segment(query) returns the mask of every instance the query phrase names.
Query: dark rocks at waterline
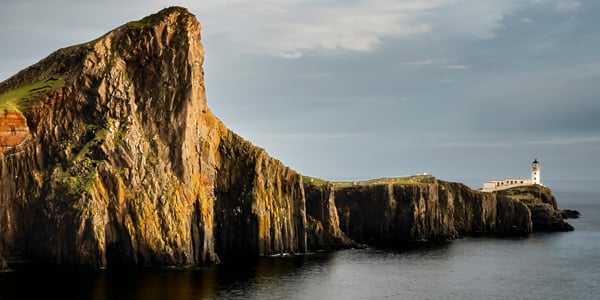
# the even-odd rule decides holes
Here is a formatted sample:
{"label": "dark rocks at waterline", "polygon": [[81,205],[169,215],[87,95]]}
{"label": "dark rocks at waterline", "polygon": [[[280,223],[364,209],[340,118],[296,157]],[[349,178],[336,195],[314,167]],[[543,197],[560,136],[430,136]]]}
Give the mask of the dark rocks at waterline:
{"label": "dark rocks at waterline", "polygon": [[552,209],[551,205],[545,204],[539,204],[537,205],[530,206],[531,216],[532,214],[533,228],[534,231],[573,231],[574,227],[568,223],[564,222],[562,214],[557,210]]}
{"label": "dark rocks at waterline", "polygon": [[557,209],[557,202],[553,194],[549,188],[541,185],[533,185],[529,186],[518,187],[500,191],[497,193],[519,201],[527,206],[531,213],[533,231],[570,231],[575,230],[573,226],[564,221],[565,214],[575,216],[580,214],[576,211],[572,210],[561,210]]}
{"label": "dark rocks at waterline", "polygon": [[563,209],[559,211],[561,212],[560,213],[564,220],[565,219],[570,219],[579,218],[580,216],[580,212],[576,210],[568,209]]}

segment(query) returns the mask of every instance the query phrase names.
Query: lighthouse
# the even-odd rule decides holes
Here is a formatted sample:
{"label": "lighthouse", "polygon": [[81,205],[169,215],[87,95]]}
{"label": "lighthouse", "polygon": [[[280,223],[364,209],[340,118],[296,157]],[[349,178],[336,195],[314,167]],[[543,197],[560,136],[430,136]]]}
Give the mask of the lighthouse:
{"label": "lighthouse", "polygon": [[535,158],[532,164],[532,169],[531,180],[533,184],[540,184],[540,169],[538,160]]}

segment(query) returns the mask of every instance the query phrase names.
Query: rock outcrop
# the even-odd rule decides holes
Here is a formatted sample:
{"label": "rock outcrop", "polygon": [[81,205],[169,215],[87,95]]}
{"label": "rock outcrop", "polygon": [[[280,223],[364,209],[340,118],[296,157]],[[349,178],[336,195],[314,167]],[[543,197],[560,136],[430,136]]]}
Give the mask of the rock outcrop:
{"label": "rock outcrop", "polygon": [[514,199],[526,205],[531,212],[533,231],[570,231],[575,230],[573,226],[563,220],[570,216],[576,217],[579,216],[579,212],[574,210],[568,210],[562,211],[558,209],[556,199],[549,188],[539,185],[530,185],[532,186],[517,187],[505,190],[497,191],[498,194]]}
{"label": "rock outcrop", "polygon": [[365,245],[359,244],[348,238],[344,232],[339,227],[340,223],[337,208],[335,202],[335,192],[333,183],[314,178],[304,177],[304,189],[306,197],[307,231],[307,243],[309,248],[314,249],[336,249],[354,247],[365,247]]}
{"label": "rock outcrop", "polygon": [[231,131],[227,131],[219,143],[219,163],[217,169],[215,216],[217,252],[227,255],[267,255],[289,253],[305,253],[307,249],[306,234],[305,200],[302,177],[294,171],[285,166],[279,161],[269,157],[263,149],[254,146]]}
{"label": "rock outcrop", "polygon": [[532,224],[529,211],[525,205],[510,199],[492,194],[475,191],[462,184],[441,181],[429,176],[413,176],[415,177],[376,180],[368,182],[337,184],[335,194],[335,200],[340,220],[340,228],[351,238],[364,243],[377,243],[396,244],[408,241],[447,240],[471,234],[525,234],[531,232]]}
{"label": "rock outcrop", "polygon": [[560,210],[561,215],[563,218],[564,219],[579,218],[580,214],[580,212],[576,210],[568,209],[564,209]]}
{"label": "rock outcrop", "polygon": [[4,109],[0,111],[0,154],[5,154],[9,150],[18,150],[20,145],[22,145],[29,136],[27,121],[23,114],[18,111]]}
{"label": "rock outcrop", "polygon": [[[0,84],[0,270],[7,267],[7,260],[18,257],[42,263],[103,267],[121,265],[185,265],[217,262],[230,255],[251,256],[306,252],[310,249],[330,249],[363,246],[359,243],[449,239],[475,233],[526,233],[532,230],[531,212],[524,203],[506,196],[476,192],[461,184],[444,182],[431,177],[398,179],[357,184],[334,183],[305,178],[231,131],[212,114],[206,103],[200,25],[194,16],[184,8],[170,7],[141,20],[126,24],[93,41],[59,50]],[[541,197],[543,204],[556,209],[555,200]]]}
{"label": "rock outcrop", "polygon": [[5,257],[22,256],[34,261],[97,267],[127,264],[183,265],[218,261],[220,254],[242,252],[250,255],[306,251],[304,200],[301,177],[230,131],[212,114],[206,105],[202,65],[203,51],[200,41],[200,23],[184,8],[172,7],[138,21],[126,24],[91,42],[59,50],[0,84],[0,95],[6,109],[0,121],[8,125],[1,128],[3,145],[0,164],[0,251]]}

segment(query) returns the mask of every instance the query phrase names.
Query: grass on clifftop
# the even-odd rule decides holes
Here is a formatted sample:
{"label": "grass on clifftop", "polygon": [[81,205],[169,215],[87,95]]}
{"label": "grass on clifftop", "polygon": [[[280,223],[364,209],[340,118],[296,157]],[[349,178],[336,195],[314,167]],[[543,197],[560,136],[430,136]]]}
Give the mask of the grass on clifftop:
{"label": "grass on clifftop", "polygon": [[12,110],[23,111],[35,103],[35,96],[39,95],[39,94],[51,91],[61,86],[64,82],[62,79],[57,76],[50,76],[52,77],[29,84],[23,85],[14,89],[7,91],[0,95],[0,110],[7,110],[14,111]]}
{"label": "grass on clifftop", "polygon": [[133,27],[140,28],[151,26],[153,26],[162,20],[166,16],[175,12],[179,12],[185,14],[189,14],[189,12],[186,8],[174,6],[170,7],[162,10],[157,13],[147,16],[139,20],[129,22],[127,24]]}
{"label": "grass on clifftop", "polygon": [[346,182],[334,182],[335,186],[359,185],[367,185],[390,184],[416,184],[431,183],[435,182],[435,177],[430,175],[413,175],[415,176],[397,177],[393,177],[373,179],[364,181]]}
{"label": "grass on clifftop", "polygon": [[[398,177],[380,178],[368,180],[360,181],[331,181],[334,185],[340,187],[356,185],[367,185],[390,184],[420,184],[435,183],[435,177],[431,175],[413,175],[415,176]],[[329,183],[329,181],[313,177],[303,176],[303,180],[313,183],[315,185],[320,186],[325,185]]]}
{"label": "grass on clifftop", "polygon": [[517,200],[534,200],[539,193],[539,192],[536,187],[532,185],[533,186],[525,186],[515,187],[503,190],[498,191],[497,193],[508,197],[509,198]]}
{"label": "grass on clifftop", "polygon": [[314,177],[306,176],[303,175],[303,181],[312,183],[313,185],[320,186],[324,186],[328,184],[329,182],[329,181]]}

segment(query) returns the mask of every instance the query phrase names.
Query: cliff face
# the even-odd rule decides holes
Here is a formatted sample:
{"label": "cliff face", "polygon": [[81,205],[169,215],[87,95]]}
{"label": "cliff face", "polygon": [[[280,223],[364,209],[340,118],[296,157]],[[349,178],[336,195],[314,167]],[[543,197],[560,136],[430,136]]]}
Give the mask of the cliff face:
{"label": "cliff face", "polygon": [[[531,212],[533,230],[538,231],[571,231],[575,228],[564,221],[565,213],[557,208],[557,201],[549,188],[538,185],[527,186],[498,191],[498,194],[518,201],[526,205]],[[578,217],[579,212],[570,210],[565,216],[571,216]]]}
{"label": "cliff face", "polygon": [[340,228],[340,222],[335,201],[335,197],[334,184],[320,180],[306,177],[304,180],[304,189],[306,197],[307,233],[307,241],[309,249],[332,249],[364,246],[356,243],[347,237],[345,233]]}
{"label": "cliff face", "polygon": [[525,206],[517,201],[487,193],[476,192],[461,184],[444,182],[431,178],[419,178],[415,177],[405,182],[386,181],[363,184],[347,184],[337,187],[335,194],[335,201],[340,219],[340,228],[351,238],[360,242],[373,243],[400,243],[404,241],[435,240],[444,240],[475,233],[519,234],[531,232],[532,228],[530,214]]}
{"label": "cliff face", "polygon": [[301,176],[278,161],[269,157],[263,149],[254,146],[229,130],[223,137],[219,145],[219,161],[216,188],[217,201],[215,209],[216,219],[217,247],[218,253],[242,255],[267,255],[285,253],[303,253],[307,251],[306,236],[306,223],[304,190]]}
{"label": "cliff face", "polygon": [[264,254],[280,252],[301,252],[306,251],[304,201],[301,177],[232,133],[211,114],[206,105],[202,65],[203,51],[200,41],[200,24],[186,9],[174,7],[120,27],[93,42],[62,49],[0,84],[0,92],[5,110],[0,117],[0,157],[0,252],[6,256],[23,256],[35,261],[96,267],[120,264],[145,264],[178,265],[218,261],[220,253],[241,252]]}

